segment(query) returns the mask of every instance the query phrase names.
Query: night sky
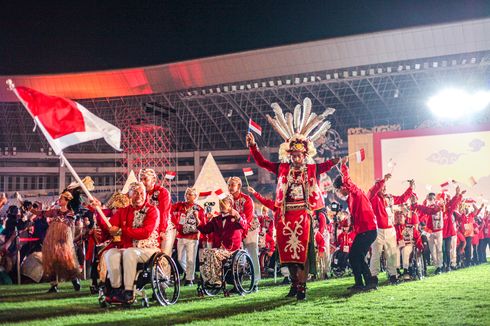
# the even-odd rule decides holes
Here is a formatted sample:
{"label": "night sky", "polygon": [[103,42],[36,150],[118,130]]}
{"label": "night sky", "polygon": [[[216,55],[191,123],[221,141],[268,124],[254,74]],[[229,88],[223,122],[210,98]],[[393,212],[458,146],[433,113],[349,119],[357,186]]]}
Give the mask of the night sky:
{"label": "night sky", "polygon": [[377,0],[311,1],[305,0],[285,1],[217,1],[205,0],[193,1],[134,1],[130,2],[92,1],[80,1],[81,5],[72,5],[67,1],[14,1],[3,1],[0,7],[0,75],[38,74],[102,70],[153,65],[223,54],[368,32],[486,17],[490,17],[490,0],[481,1],[461,0],[428,0],[382,1]]}

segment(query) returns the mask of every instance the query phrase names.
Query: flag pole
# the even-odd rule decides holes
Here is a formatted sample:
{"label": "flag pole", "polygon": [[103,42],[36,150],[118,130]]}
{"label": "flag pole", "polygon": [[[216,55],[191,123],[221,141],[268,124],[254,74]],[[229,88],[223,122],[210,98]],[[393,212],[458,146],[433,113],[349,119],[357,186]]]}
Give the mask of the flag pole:
{"label": "flag pole", "polygon": [[[62,152],[60,155],[61,160],[64,164],[71,173],[82,189],[90,201],[94,201],[94,198],[80,178],[77,173],[73,168],[70,163],[66,158]],[[107,218],[100,207],[96,206],[95,208],[106,224],[109,228],[113,226],[112,225]]]}
{"label": "flag pole", "polygon": [[251,187],[249,185],[249,183],[246,175],[244,175],[247,185],[247,187]]}
{"label": "flag pole", "polygon": [[[55,152],[57,152],[57,148],[54,148],[53,144],[49,140],[49,139],[46,135],[46,131],[43,125],[39,123],[37,119],[33,116],[31,112],[28,108],[27,105],[19,95],[16,89],[14,84],[11,79],[7,79],[6,83],[11,91],[13,91],[16,96],[23,105],[34,120],[36,126],[39,126],[43,134],[47,138],[48,142]],[[72,174],[84,192],[91,201],[95,199],[94,198],[83,183],[80,178],[62,152],[61,152],[59,156],[63,163],[68,169]],[[112,226],[112,225],[104,214],[99,206],[95,206],[97,211],[109,228]]]}

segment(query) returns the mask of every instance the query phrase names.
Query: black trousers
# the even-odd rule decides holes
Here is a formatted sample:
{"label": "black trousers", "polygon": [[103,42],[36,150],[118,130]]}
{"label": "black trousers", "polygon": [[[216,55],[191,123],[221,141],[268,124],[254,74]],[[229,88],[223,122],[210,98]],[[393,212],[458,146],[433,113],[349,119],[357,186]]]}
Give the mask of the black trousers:
{"label": "black trousers", "polygon": [[446,268],[450,267],[450,263],[451,251],[450,253],[451,245],[451,241],[452,237],[448,237],[443,239],[443,264],[445,268]]}
{"label": "black trousers", "polygon": [[487,261],[486,256],[486,252],[487,246],[490,246],[490,238],[484,238],[479,241],[478,251],[479,253],[479,261],[480,263],[484,263]]}
{"label": "black trousers", "polygon": [[471,264],[472,252],[472,241],[473,237],[466,237],[465,256],[465,266],[469,266]]}
{"label": "black trousers", "polygon": [[356,235],[352,245],[351,251],[349,253],[349,260],[351,265],[355,280],[355,285],[363,285],[363,278],[364,276],[364,281],[367,285],[369,283],[372,277],[370,272],[369,267],[366,261],[366,256],[369,249],[372,244],[375,240],[377,236],[377,230],[371,230]]}

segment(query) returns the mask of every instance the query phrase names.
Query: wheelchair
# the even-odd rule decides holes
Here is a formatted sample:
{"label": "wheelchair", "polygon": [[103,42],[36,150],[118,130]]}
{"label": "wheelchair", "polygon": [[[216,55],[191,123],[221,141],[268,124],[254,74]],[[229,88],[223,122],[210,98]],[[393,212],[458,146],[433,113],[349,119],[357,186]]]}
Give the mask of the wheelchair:
{"label": "wheelchair", "polygon": [[410,257],[409,273],[410,277],[414,280],[416,279],[421,280],[426,276],[426,270],[427,268],[426,263],[423,256],[423,252],[420,250],[415,246],[414,247]]}
{"label": "wheelchair", "polygon": [[[221,285],[215,286],[204,281],[201,275],[198,281],[198,286],[197,290],[198,296],[203,297],[204,295],[211,296],[215,296],[222,291],[225,297],[229,297],[231,293],[237,293],[240,295],[250,294],[253,290],[255,283],[255,278],[253,264],[251,258],[246,251],[241,249],[236,251],[228,258],[222,262],[222,278]],[[228,284],[233,285],[233,288],[229,289],[227,287]]]}
{"label": "wheelchair", "polygon": [[[350,266],[349,262],[348,257],[348,253],[344,253],[339,249],[334,252],[332,256],[331,269],[331,274],[332,276],[341,277],[345,275],[343,274],[350,274]],[[344,259],[342,259],[342,255],[347,255]]]}
{"label": "wheelchair", "polygon": [[134,287],[134,292],[133,300],[127,303],[114,302],[110,300],[110,296],[120,289],[113,289],[107,276],[104,284],[99,287],[99,295],[98,299],[100,307],[107,307],[111,305],[116,305],[129,306],[137,301],[136,297],[140,295],[142,307],[149,307],[150,303],[146,292],[148,283],[152,290],[152,299],[162,306],[172,305],[176,303],[180,294],[180,285],[178,269],[173,259],[162,252],[155,252],[146,263],[138,263],[136,277]]}

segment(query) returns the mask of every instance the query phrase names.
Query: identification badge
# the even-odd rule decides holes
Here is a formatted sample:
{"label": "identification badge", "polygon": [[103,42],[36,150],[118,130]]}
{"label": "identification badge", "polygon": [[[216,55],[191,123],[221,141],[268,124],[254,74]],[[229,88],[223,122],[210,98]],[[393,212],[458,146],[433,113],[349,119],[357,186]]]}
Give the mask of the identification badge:
{"label": "identification badge", "polygon": [[350,246],[346,245],[344,246],[343,247],[343,252],[348,253],[349,251],[349,247]]}

